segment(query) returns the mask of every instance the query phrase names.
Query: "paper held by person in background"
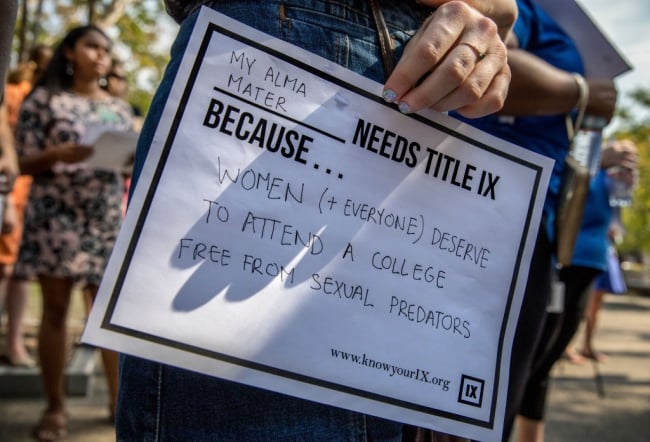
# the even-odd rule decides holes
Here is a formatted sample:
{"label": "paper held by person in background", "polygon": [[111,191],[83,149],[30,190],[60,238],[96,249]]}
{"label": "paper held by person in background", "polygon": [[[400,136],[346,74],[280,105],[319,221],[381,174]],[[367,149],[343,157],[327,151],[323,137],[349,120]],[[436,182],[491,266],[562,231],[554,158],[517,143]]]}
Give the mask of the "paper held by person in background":
{"label": "paper held by person in background", "polygon": [[131,163],[135,152],[138,138],[138,133],[131,131],[104,130],[97,138],[94,143],[90,144],[94,147],[94,152],[92,156],[88,158],[87,163],[91,168],[100,169],[104,169],[119,170]]}
{"label": "paper held by person in background", "polygon": [[573,0],[558,1],[554,0],[536,0],[537,4],[543,8],[566,31],[576,44],[580,52],[585,68],[586,76],[594,78],[614,78],[632,69],[632,67],[604,33],[583,7]]}

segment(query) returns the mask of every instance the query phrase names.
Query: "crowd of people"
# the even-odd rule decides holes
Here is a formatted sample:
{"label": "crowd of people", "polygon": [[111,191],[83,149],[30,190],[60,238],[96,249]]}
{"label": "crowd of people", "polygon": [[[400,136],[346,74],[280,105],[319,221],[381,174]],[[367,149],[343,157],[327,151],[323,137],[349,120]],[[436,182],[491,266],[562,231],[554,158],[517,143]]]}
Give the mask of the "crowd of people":
{"label": "crowd of people", "polygon": [[[519,442],[543,442],[545,402],[551,368],[563,355],[578,363],[581,358],[606,359],[591,346],[595,320],[604,293],[615,291],[611,282],[611,241],[616,223],[609,200],[608,169],[616,167],[632,185],[638,169],[636,146],[628,140],[615,140],[603,146],[600,171],[592,180],[571,265],[556,265],[558,203],[572,138],[585,114],[611,120],[618,96],[612,80],[586,76],[579,50],[569,34],[532,0],[467,1],[427,0],[416,2],[341,0],[347,8],[330,8],[327,0],[209,2],[166,0],[167,11],[181,26],[171,53],[171,60],[143,124],[138,111],[126,102],[127,84],[123,65],[111,52],[111,42],[105,31],[91,24],[70,29],[56,47],[35,46],[27,60],[8,72],[0,118],[0,194],[4,195],[0,255],[0,272],[7,322],[6,353],[9,365],[40,368],[47,405],[32,434],[37,440],[59,440],[68,436],[64,384],[67,342],[66,320],[74,287],[80,287],[90,308],[120,226],[125,185],[123,170],[96,170],[86,163],[93,150],[89,135],[99,127],[129,131],[142,129],[131,177],[136,182],[197,16],[197,8],[202,4],[385,84],[383,98],[407,114],[426,108],[449,113],[480,129],[555,160],[512,351],[503,440],[509,440],[514,427]],[[108,414],[116,423],[118,440],[141,440],[162,434],[169,440],[248,440],[281,438],[315,440],[451,440],[460,438],[242,385],[131,356],[121,356],[118,382],[118,354],[101,350],[109,394]],[[36,356],[25,347],[21,326],[28,282],[39,283],[43,303]],[[589,339],[578,353],[568,346],[586,310]],[[562,281],[564,294],[561,312],[547,311],[555,279]],[[343,35],[348,42],[347,55],[341,59],[337,43]],[[390,42],[387,49],[377,23],[387,26]],[[306,30],[296,31],[286,20],[302,21]],[[191,401],[193,413],[181,413]],[[305,32],[320,36],[314,39],[304,38]],[[592,286],[594,295],[586,308]]]}
{"label": "crowd of people", "polygon": [[[8,363],[16,367],[33,367],[38,362],[47,403],[45,410],[34,428],[33,435],[37,440],[58,440],[67,437],[67,416],[65,406],[65,369],[69,350],[66,322],[74,287],[81,289],[90,309],[122,219],[122,202],[126,190],[122,166],[112,170],[94,168],[85,161],[92,153],[93,137],[108,129],[126,131],[136,130],[134,110],[124,99],[125,88],[119,83],[126,80],[119,61],[112,56],[110,38],[99,27],[88,25],[71,29],[56,47],[37,46],[30,53],[29,59],[9,72],[3,100],[3,159],[13,150],[17,168],[3,170],[5,179],[13,185],[4,199],[3,233],[0,239],[0,259],[7,320],[6,350]],[[26,297],[26,284],[36,282],[41,290],[42,305],[36,358],[27,351],[23,338],[22,327]],[[109,392],[108,415],[114,420],[117,399],[118,354],[102,349],[103,366]]]}

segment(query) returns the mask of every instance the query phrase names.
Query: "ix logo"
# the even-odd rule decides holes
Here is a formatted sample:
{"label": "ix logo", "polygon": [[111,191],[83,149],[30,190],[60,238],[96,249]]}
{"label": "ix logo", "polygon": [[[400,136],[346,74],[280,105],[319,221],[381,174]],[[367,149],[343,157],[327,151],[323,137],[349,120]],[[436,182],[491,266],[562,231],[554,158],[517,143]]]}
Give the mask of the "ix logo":
{"label": "ix logo", "polygon": [[458,400],[458,402],[477,407],[482,407],[483,389],[485,381],[483,380],[466,375],[462,375]]}

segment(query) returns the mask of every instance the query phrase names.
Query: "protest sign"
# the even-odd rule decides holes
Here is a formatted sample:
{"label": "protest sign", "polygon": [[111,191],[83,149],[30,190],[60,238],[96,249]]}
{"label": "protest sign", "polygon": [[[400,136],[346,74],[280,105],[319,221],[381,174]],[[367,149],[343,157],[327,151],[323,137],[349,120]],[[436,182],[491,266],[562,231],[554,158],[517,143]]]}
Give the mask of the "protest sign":
{"label": "protest sign", "polygon": [[239,382],[392,419],[484,440],[500,439],[512,339],[551,168],[552,161],[482,133],[444,115],[429,112],[404,116],[380,98],[382,86],[314,55],[260,33],[204,7],[195,26],[83,336],[84,341]]}
{"label": "protest sign", "polygon": [[562,28],[572,39],[578,48],[585,68],[585,75],[592,78],[608,78],[612,79],[632,69],[630,65],[618,49],[587,12],[585,8],[574,0],[569,0],[560,2],[553,0],[538,0],[537,4],[545,10]]}

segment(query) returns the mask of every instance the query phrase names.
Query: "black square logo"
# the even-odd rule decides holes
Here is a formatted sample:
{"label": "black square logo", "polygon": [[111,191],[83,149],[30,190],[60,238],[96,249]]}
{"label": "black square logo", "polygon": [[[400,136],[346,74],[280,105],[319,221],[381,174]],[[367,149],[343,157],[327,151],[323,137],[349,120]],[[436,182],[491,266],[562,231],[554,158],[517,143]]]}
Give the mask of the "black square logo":
{"label": "black square logo", "polygon": [[458,400],[458,402],[477,407],[482,407],[483,391],[485,381],[477,378],[466,375],[462,375]]}

